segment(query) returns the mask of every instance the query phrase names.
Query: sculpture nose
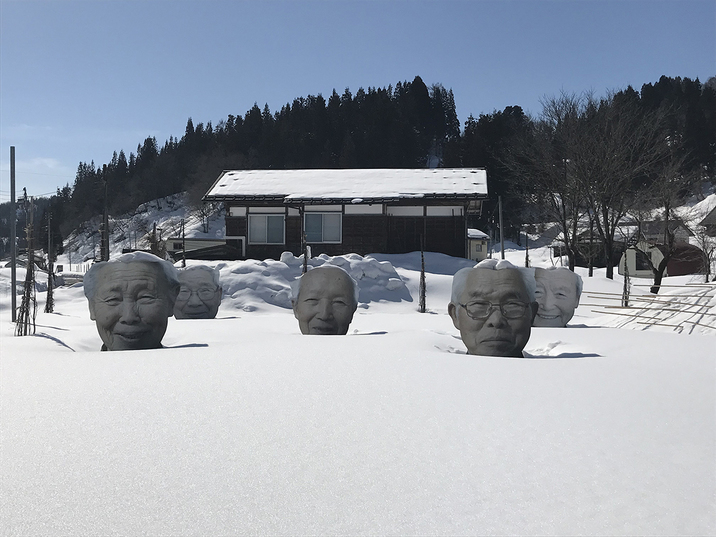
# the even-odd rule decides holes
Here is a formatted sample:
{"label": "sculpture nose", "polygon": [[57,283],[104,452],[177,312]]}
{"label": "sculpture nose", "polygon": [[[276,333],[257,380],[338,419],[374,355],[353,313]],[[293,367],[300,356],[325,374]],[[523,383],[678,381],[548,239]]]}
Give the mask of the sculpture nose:
{"label": "sculpture nose", "polygon": [[121,308],[121,313],[120,322],[124,324],[135,324],[139,322],[139,317],[137,311],[137,303],[132,300],[123,300]]}
{"label": "sculpture nose", "polygon": [[319,311],[318,316],[322,319],[329,319],[333,317],[332,306],[331,301],[324,299],[319,302]]}
{"label": "sculpture nose", "polygon": [[492,327],[498,327],[506,325],[506,320],[501,311],[500,307],[494,307],[486,319],[485,324]]}

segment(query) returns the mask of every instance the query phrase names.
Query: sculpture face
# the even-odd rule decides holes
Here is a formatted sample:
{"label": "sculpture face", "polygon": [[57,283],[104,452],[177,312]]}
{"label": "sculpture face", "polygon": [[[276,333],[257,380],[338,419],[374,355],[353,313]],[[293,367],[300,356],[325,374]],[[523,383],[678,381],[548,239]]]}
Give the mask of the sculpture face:
{"label": "sculpture face", "polygon": [[216,317],[222,298],[222,289],[214,283],[212,275],[208,270],[191,270],[179,272],[180,290],[174,308],[174,316],[178,319],[212,319]]}
{"label": "sculpture face", "polygon": [[329,267],[321,267],[310,271],[302,276],[299,293],[293,304],[294,315],[299,322],[299,326],[302,334],[327,335],[345,335],[357,307],[353,289],[353,282],[347,274],[340,269]]}
{"label": "sculpture face", "polygon": [[539,306],[533,325],[541,327],[564,327],[570,321],[579,302],[577,291],[577,276],[569,270],[562,269],[550,270],[536,268],[535,273],[536,285],[535,298]]}
{"label": "sculpture face", "polygon": [[131,350],[159,348],[174,306],[174,298],[160,266],[150,262],[132,262],[130,263],[110,263],[103,267],[97,275],[97,284],[93,298],[89,301],[90,319],[95,320],[99,335],[108,350]]}
{"label": "sculpture face", "polygon": [[[515,269],[473,269],[467,277],[464,288],[458,298],[459,304],[449,303],[448,311],[466,346],[469,354],[492,356],[523,357],[522,352],[530,337],[532,323],[537,307],[536,302],[530,302],[529,293],[519,272]],[[483,310],[484,318],[472,318],[468,312],[479,312],[481,302],[488,302],[495,306]],[[504,317],[506,312],[510,318]]]}

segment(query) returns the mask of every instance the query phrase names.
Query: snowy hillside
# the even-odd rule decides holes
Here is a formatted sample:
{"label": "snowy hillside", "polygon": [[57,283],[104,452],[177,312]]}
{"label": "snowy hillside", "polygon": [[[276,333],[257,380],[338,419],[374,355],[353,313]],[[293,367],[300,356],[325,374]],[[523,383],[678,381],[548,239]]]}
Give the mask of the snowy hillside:
{"label": "snowy hillside", "polygon": [[[452,274],[471,262],[438,254],[426,254],[428,314],[418,313],[419,253],[399,255],[317,257],[310,264],[339,263],[360,282],[360,304],[347,336],[302,336],[288,303],[288,283],[300,273],[302,260],[286,253],[281,259],[208,263],[220,268],[224,297],[216,320],[170,320],[162,350],[103,353],[80,286],[57,288],[55,314],[43,314],[44,292],[38,292],[37,336],[14,338],[9,309],[9,268],[0,268],[0,492],[3,535],[231,535],[235,534],[428,535],[714,535],[716,521],[716,286],[702,284],[703,277],[668,278],[656,304],[641,280],[632,286],[633,309],[619,309],[623,282],[578,269],[585,282],[581,303],[568,328],[534,328],[526,350],[532,359],[469,357],[447,313]],[[545,246],[528,252],[534,267],[559,263]],[[507,259],[524,265],[525,250],[508,243]],[[163,228],[188,215],[178,206],[164,216]],[[144,212],[150,226],[157,212]],[[80,252],[88,248],[86,240],[77,242]]]}

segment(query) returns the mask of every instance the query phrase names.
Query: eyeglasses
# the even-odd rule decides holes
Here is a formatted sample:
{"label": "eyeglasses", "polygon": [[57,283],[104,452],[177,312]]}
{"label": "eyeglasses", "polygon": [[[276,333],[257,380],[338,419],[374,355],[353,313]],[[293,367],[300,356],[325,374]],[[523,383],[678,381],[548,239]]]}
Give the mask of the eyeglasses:
{"label": "eyeglasses", "polygon": [[482,320],[488,318],[494,310],[499,309],[503,317],[507,319],[516,319],[520,318],[524,315],[528,305],[522,302],[517,301],[513,301],[501,304],[493,304],[490,302],[477,301],[466,304],[458,304],[464,307],[468,316],[475,320]]}
{"label": "eyeglasses", "polygon": [[202,300],[211,300],[214,296],[218,289],[218,287],[213,289],[207,288],[202,288],[198,290],[191,290],[187,288],[182,287],[177,297],[180,300],[188,300],[192,294],[196,293],[198,297]]}

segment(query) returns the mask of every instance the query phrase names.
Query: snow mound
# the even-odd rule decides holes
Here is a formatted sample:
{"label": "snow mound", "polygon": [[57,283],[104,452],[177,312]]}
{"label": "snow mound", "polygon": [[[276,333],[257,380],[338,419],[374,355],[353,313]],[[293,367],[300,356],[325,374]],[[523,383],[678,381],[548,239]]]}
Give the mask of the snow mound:
{"label": "snow mound", "polygon": [[[265,310],[267,306],[291,309],[290,292],[290,283],[301,276],[303,267],[303,256],[297,257],[289,252],[284,252],[278,261],[270,259],[263,260],[225,261],[212,262],[208,261],[188,261],[187,266],[202,264],[218,268],[220,272],[220,279],[223,290],[222,310],[231,309],[249,312]],[[359,288],[359,302],[365,310],[370,302],[412,302],[411,293],[391,263],[370,257],[364,257],[357,254],[349,254],[333,257],[324,254],[308,260],[309,269],[327,265],[337,266],[345,270],[357,281]]]}

